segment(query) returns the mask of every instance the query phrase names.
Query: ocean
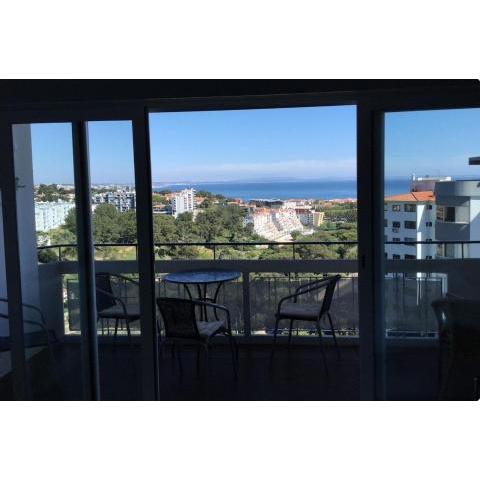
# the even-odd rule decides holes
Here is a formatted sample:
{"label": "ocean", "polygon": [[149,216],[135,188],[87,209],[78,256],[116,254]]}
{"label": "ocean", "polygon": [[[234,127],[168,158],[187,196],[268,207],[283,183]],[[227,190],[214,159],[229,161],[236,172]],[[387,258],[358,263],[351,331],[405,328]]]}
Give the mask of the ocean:
{"label": "ocean", "polygon": [[[191,188],[208,191],[214,194],[220,194],[230,198],[240,198],[245,201],[262,198],[292,199],[297,198],[332,199],[357,198],[357,189],[356,180],[313,180],[309,181],[282,181],[260,182],[234,182],[182,183],[155,185],[153,191],[167,190],[175,191],[187,188]],[[385,195],[392,195],[409,191],[410,185],[410,178],[397,178],[385,180]]]}

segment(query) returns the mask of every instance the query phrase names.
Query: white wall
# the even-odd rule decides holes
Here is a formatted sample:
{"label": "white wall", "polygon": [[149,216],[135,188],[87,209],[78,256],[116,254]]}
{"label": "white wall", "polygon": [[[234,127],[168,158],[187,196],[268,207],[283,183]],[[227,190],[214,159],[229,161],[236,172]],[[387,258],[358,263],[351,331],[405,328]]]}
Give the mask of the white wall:
{"label": "white wall", "polygon": [[[22,293],[24,302],[40,306],[36,241],[35,234],[35,218],[33,184],[32,154],[30,129],[29,125],[14,125],[13,130],[14,153],[15,159],[15,171],[18,178],[17,198],[19,243],[20,251],[20,263],[22,278]],[[7,291],[5,271],[3,218],[0,214],[0,296],[7,297]]]}
{"label": "white wall", "polygon": [[29,125],[13,125],[13,136],[15,167],[15,172],[18,179],[17,192],[18,230],[20,254],[20,263],[22,278],[22,293],[23,301],[40,307],[40,300],[38,278],[38,269],[37,250],[35,230],[34,187],[32,156],[31,133]]}
{"label": "white wall", "polygon": [[[480,199],[470,198],[470,219],[469,217],[470,225],[470,240],[480,240]],[[471,244],[468,248],[470,258],[480,258],[480,244]]]}

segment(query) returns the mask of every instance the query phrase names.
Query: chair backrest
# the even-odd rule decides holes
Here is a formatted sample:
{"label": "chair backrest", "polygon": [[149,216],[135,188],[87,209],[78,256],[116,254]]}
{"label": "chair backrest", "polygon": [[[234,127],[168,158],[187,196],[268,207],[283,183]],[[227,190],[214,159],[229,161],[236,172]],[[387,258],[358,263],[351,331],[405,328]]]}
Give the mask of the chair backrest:
{"label": "chair backrest", "polygon": [[322,315],[329,312],[331,306],[336,285],[338,281],[341,277],[340,275],[335,275],[325,279],[326,287],[322,305],[321,314]]}
{"label": "chair backrest", "polygon": [[96,303],[97,311],[100,312],[111,307],[116,305],[115,299],[103,292],[106,292],[113,295],[113,291],[111,283],[110,275],[107,273],[98,273],[95,275],[96,289]]}
{"label": "chair backrest", "polygon": [[454,352],[469,356],[480,356],[480,301],[474,300],[447,297],[446,299],[437,300],[431,303],[437,317],[440,340],[446,339]]}
{"label": "chair backrest", "polygon": [[166,338],[198,338],[199,334],[196,321],[195,308],[195,303],[188,299],[184,299],[167,297],[160,297],[156,300],[160,312],[163,318]]}

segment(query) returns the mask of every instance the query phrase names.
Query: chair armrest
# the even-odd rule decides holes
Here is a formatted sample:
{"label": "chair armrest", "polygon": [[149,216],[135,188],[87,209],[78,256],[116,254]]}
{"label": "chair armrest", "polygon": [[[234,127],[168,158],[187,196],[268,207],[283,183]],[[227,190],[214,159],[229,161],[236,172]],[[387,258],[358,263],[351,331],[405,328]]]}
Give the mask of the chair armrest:
{"label": "chair armrest", "polygon": [[281,305],[287,300],[292,299],[294,299],[295,304],[300,296],[310,292],[319,290],[324,287],[326,287],[326,283],[322,285],[314,286],[305,290],[300,292],[296,291],[295,293],[281,298],[278,304],[277,311],[279,314]]}
{"label": "chair armrest", "polygon": [[332,279],[336,277],[341,277],[338,275],[336,276],[328,277],[310,282],[302,285],[296,289],[294,294],[289,295],[282,298],[280,300],[277,307],[277,315],[279,315],[281,306],[286,300],[293,299],[296,304],[298,297],[305,294],[313,291],[317,291],[323,288],[326,288],[329,283]]}
{"label": "chair armrest", "polygon": [[[42,323],[43,328],[47,329],[47,324],[45,320],[45,318],[41,309],[33,305],[25,303],[22,303],[22,307],[28,308],[34,311],[39,314],[41,325]],[[8,299],[4,297],[2,297],[1,299],[0,297],[0,302],[3,302],[8,304]],[[25,319],[25,323],[28,323],[27,319],[26,321]]]}
{"label": "chair armrest", "polygon": [[[111,298],[120,303],[124,312],[124,315],[127,315],[127,311],[126,306],[123,300],[120,298],[107,291],[104,290],[98,287],[96,287],[96,291],[98,291],[107,296]],[[101,316],[101,312],[97,312],[97,316]]]}

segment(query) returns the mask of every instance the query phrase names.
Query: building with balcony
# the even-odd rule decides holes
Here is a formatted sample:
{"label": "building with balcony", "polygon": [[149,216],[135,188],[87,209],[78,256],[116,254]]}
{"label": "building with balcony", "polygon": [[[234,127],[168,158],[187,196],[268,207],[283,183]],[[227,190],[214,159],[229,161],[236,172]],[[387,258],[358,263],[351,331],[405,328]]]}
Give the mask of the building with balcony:
{"label": "building with balcony", "polygon": [[115,206],[118,212],[125,212],[129,210],[136,210],[136,193],[125,189],[119,191],[102,193],[93,195],[92,200],[93,205],[105,204],[109,204]]}
{"label": "building with balcony", "polygon": [[35,230],[41,232],[45,232],[60,226],[64,223],[69,211],[73,209],[76,205],[72,202],[35,202]]}
{"label": "building with balcony", "polygon": [[408,260],[417,259],[434,259],[436,252],[435,244],[421,243],[417,242],[432,242],[435,238],[435,217],[436,213],[435,198],[432,191],[423,191],[413,192],[385,197],[384,208],[384,223],[385,243],[385,258],[390,259],[404,259]]}
{"label": "building with balcony", "polygon": [[195,190],[191,188],[189,189],[185,189],[179,192],[174,193],[171,199],[172,210],[172,214],[176,217],[180,214],[189,212],[194,213],[196,205],[195,200]]}
{"label": "building with balcony", "polygon": [[480,180],[457,180],[437,183],[435,187],[436,209],[435,231],[437,240],[452,243],[438,244],[438,257],[453,258],[480,258],[480,245],[460,242],[470,242],[480,239]]}

